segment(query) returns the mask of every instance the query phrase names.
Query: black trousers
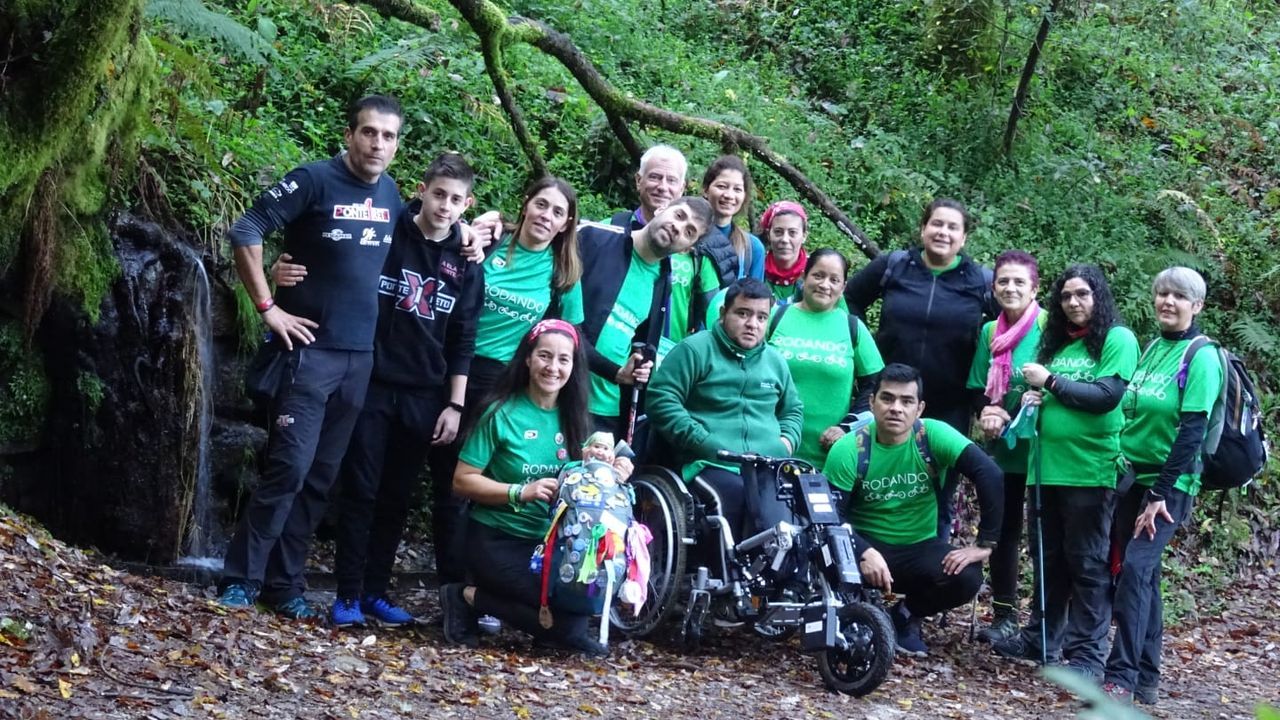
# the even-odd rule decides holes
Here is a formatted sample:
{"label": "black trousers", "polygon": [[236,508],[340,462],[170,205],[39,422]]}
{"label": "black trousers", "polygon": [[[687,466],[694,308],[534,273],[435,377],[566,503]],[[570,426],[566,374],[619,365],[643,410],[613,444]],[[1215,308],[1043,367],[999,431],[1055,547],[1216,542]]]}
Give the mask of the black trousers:
{"label": "black trousers", "polygon": [[782,521],[792,522],[793,516],[789,508],[776,498],[776,487],[772,477],[760,477],[756,478],[758,506],[754,517],[749,511],[746,478],[742,475],[717,467],[705,467],[692,481],[697,492],[714,499],[718,508],[718,513],[724,517],[737,543]]}
{"label": "black trousers", "polygon": [[[1048,655],[1052,657],[1060,650],[1065,660],[1074,667],[1095,677],[1101,677],[1105,657],[1105,643],[1111,620],[1110,534],[1116,494],[1113,490],[1101,487],[1074,487],[1046,485],[1041,487],[1044,560],[1045,616]],[[1034,621],[1022,634],[1029,647],[1040,648],[1039,625]]]}
{"label": "black trousers", "polygon": [[338,597],[346,599],[383,595],[387,590],[395,557],[418,485],[418,480],[444,400],[442,388],[420,389],[400,387],[375,380],[370,383],[365,403],[355,427],[342,467],[339,484],[340,511],[336,536],[335,569]]}
{"label": "black trousers", "polygon": [[[437,574],[440,585],[464,581],[465,572],[461,549],[464,542],[466,503],[452,492],[453,477],[464,438],[460,435],[454,442],[444,446],[434,446],[429,449],[427,459],[430,474],[432,507],[431,519]],[[483,403],[507,368],[506,364],[492,359],[477,356],[473,358],[468,378],[464,415],[459,432],[474,423]]]}
{"label": "black trousers", "polygon": [[550,629],[541,627],[538,616],[541,596],[541,576],[530,571],[530,558],[541,540],[517,537],[478,522],[467,522],[465,553],[467,569],[476,588],[474,608],[479,615],[491,615],[537,638],[563,642],[584,636],[588,631],[588,616],[557,609],[553,611],[553,623]]}
{"label": "black trousers", "polygon": [[263,600],[274,604],[302,595],[306,588],[303,574],[311,538],[323,515],[346,448],[366,394],[372,362],[372,352],[329,350],[300,347],[291,352],[290,365],[270,414],[269,436],[261,482],[252,494],[227,551],[222,586],[235,582],[261,586]]}
{"label": "black trousers", "polygon": [[[952,522],[954,514],[954,498],[960,475],[956,468],[951,468],[945,475],[941,489],[938,493],[938,537],[945,541],[949,541],[952,533]],[[969,436],[972,417],[972,412],[968,405],[952,406],[936,406],[932,404],[926,404],[924,416],[929,418],[943,421],[967,437]]]}
{"label": "black trousers", "polygon": [[939,537],[913,544],[903,545],[888,544],[869,539],[870,543],[885,559],[893,579],[892,590],[906,595],[905,604],[912,616],[924,617],[966,604],[978,593],[983,581],[982,563],[972,563],[957,575],[947,575],[943,569],[943,558],[955,548]]}
{"label": "black trousers", "polygon": [[1003,523],[997,545],[990,558],[990,583],[993,601],[1018,608],[1018,589],[1022,548],[1022,536],[1027,475],[1023,473],[1006,473],[1004,477],[1004,506]]}

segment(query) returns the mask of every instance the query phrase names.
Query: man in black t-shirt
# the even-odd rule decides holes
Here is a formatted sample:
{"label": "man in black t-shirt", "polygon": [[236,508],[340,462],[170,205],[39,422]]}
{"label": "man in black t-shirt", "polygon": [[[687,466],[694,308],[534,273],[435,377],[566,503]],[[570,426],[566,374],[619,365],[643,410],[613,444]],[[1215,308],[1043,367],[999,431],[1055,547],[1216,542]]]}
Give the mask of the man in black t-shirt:
{"label": "man in black t-shirt", "polygon": [[[249,607],[260,597],[284,617],[313,620],[321,614],[305,602],[303,573],[311,536],[324,512],[328,495],[364,399],[373,362],[373,340],[378,314],[378,281],[402,204],[397,185],[384,173],[396,153],[403,114],[397,100],[375,94],[358,100],[349,111],[345,152],[329,160],[299,166],[266,191],[228,231],[239,276],[272,336],[270,343],[281,354],[285,369],[270,410],[271,426],[261,483],[251,496],[227,552],[219,602],[226,607]],[[285,252],[308,269],[307,282],[281,289],[273,299],[263,271],[262,245],[265,235],[283,229]]]}

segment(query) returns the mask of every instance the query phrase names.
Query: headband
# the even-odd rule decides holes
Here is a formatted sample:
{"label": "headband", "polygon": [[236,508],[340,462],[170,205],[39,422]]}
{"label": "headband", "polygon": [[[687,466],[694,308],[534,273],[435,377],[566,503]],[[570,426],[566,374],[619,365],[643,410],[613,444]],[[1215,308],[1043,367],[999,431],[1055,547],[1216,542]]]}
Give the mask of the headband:
{"label": "headband", "polygon": [[761,217],[761,226],[766,232],[777,215],[789,213],[798,215],[807,225],[807,213],[801,205],[795,202],[789,201],[779,201],[770,205],[766,210]]}
{"label": "headband", "polygon": [[536,341],[538,337],[547,332],[556,331],[568,335],[576,348],[579,343],[579,337],[577,329],[574,325],[566,321],[554,318],[541,320],[533,326],[529,333],[530,341]]}

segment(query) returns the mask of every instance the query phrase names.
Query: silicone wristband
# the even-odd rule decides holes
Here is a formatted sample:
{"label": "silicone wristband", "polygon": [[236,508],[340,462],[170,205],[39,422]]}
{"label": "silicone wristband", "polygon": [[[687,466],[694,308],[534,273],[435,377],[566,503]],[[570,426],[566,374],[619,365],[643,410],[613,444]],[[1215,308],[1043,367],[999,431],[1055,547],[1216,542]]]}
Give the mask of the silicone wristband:
{"label": "silicone wristband", "polygon": [[269,297],[261,302],[255,304],[255,307],[260,314],[266,312],[276,305],[273,297]]}

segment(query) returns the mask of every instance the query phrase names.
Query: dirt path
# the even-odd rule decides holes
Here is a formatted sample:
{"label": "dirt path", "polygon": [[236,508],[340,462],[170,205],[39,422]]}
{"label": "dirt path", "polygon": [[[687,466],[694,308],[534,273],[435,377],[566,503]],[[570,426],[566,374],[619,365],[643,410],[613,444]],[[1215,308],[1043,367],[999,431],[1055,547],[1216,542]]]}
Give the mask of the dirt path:
{"label": "dirt path", "polygon": [[[424,588],[401,593],[406,605],[425,621],[411,630],[350,632],[281,622],[265,612],[225,612],[212,603],[210,589],[126,574],[104,566],[92,555],[61,545],[21,519],[6,514],[0,523],[0,718],[568,718],[906,718],[1071,717],[1079,706],[1072,696],[1038,677],[1034,668],[996,659],[985,645],[967,643],[968,617],[955,612],[947,628],[925,627],[933,655],[924,660],[898,659],[887,683],[869,697],[857,699],[824,692],[813,659],[799,653],[795,642],[771,645],[742,632],[713,633],[697,655],[680,654],[670,643],[620,642],[605,662],[536,652],[513,633],[487,639],[478,651],[446,647],[439,631],[435,593]],[[1165,686],[1153,716],[1164,718],[1250,718],[1258,700],[1280,706],[1280,580],[1271,574],[1237,587],[1219,615],[1168,633],[1165,654]]]}

